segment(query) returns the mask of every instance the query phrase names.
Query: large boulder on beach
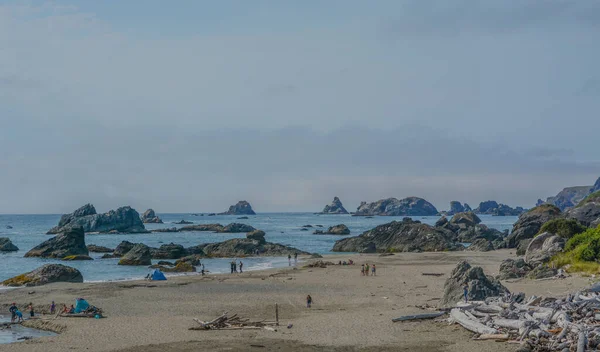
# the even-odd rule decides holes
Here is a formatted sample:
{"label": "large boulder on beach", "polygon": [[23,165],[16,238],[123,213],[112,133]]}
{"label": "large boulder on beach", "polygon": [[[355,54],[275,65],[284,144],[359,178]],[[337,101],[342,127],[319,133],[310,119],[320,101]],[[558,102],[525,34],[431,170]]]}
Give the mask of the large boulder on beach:
{"label": "large boulder on beach", "polygon": [[237,204],[230,206],[228,211],[218,214],[221,215],[256,215],[249,202],[248,202],[244,200],[243,201],[239,201]]}
{"label": "large boulder on beach", "polygon": [[455,306],[457,302],[464,300],[463,287],[466,282],[468,289],[467,299],[471,301],[482,301],[489,297],[499,296],[509,292],[507,288],[502,285],[498,280],[492,277],[485,275],[482,268],[477,266],[473,267],[466,261],[460,261],[453,270],[450,277],[445,281],[443,296],[439,303],[439,307],[450,307]]}
{"label": "large boulder on beach", "polygon": [[21,286],[38,286],[56,282],[60,282],[83,283],[83,277],[80,271],[74,268],[60,264],[47,264],[34,270],[11,278],[2,282],[3,285],[12,287]]}
{"label": "large boulder on beach", "polygon": [[460,228],[465,228],[474,226],[482,222],[481,220],[474,212],[471,211],[467,212],[460,212],[455,214],[450,221],[450,223],[459,227]]}
{"label": "large boulder on beach", "polygon": [[136,266],[147,265],[145,266],[151,265],[151,255],[150,248],[143,244],[139,243],[134,246],[122,257],[118,263],[118,265],[125,265]]}
{"label": "large boulder on beach", "polygon": [[497,278],[501,280],[520,278],[524,277],[530,272],[532,268],[521,258],[517,259],[513,259],[509,258],[502,261],[499,268],[499,274]]}
{"label": "large boulder on beach", "polygon": [[0,252],[8,252],[17,251],[20,249],[15,245],[14,245],[10,239],[6,237],[2,237],[1,239],[0,237]]}
{"label": "large boulder on beach", "polygon": [[570,219],[574,219],[586,226],[591,227],[596,227],[600,222],[600,190],[589,195],[578,204],[574,207],[566,211],[565,216]]}
{"label": "large boulder on beach", "polygon": [[544,223],[557,218],[561,217],[561,213],[560,209],[553,205],[549,204],[544,204],[530,210],[525,213],[523,213],[515,223],[511,232],[506,239],[507,246],[510,248],[516,248],[521,241],[533,238],[539,231]]}
{"label": "large boulder on beach", "polygon": [[483,238],[477,238],[479,239],[475,239],[467,249],[467,250],[472,251],[479,251],[483,252],[490,251],[495,249],[493,244],[490,240]]}
{"label": "large boulder on beach", "polygon": [[441,251],[456,250],[462,247],[453,241],[455,234],[448,230],[442,228],[434,227],[406,218],[400,222],[396,221],[378,226],[371,230],[365,232],[359,236],[351,237],[336,241],[332,251],[343,252],[364,252],[368,253],[377,252],[408,252],[431,251]]}
{"label": "large boulder on beach", "polygon": [[246,238],[257,241],[261,244],[265,244],[266,243],[265,236],[265,232],[261,230],[255,230],[250,232],[249,231],[246,235]]}
{"label": "large boulder on beach", "polygon": [[118,233],[145,233],[149,232],[145,228],[140,217],[139,213],[129,206],[121,207],[116,210],[112,210],[103,214],[95,214],[95,208],[89,204],[70,214],[62,215],[59,225],[48,231],[48,234],[55,234],[63,232],[71,228],[78,227],[82,227],[85,232]]}
{"label": "large boulder on beach", "polygon": [[403,199],[389,198],[370,203],[362,202],[355,213],[354,216],[373,216],[377,215],[382,216],[432,216],[438,213],[437,209],[430,203],[424,199],[417,197],[408,197]]}
{"label": "large boulder on beach", "polygon": [[154,210],[152,209],[148,209],[142,214],[141,218],[143,223],[163,223],[163,221],[156,215]]}
{"label": "large boulder on beach", "polygon": [[547,262],[556,254],[562,252],[565,246],[565,239],[557,235],[547,232],[535,236],[529,244],[525,253],[525,261],[530,265],[534,266],[538,264]]}
{"label": "large boulder on beach", "polygon": [[171,243],[167,244],[163,244],[158,248],[151,248],[150,251],[152,259],[178,259],[184,257],[188,255],[188,253],[184,246],[178,244]]}
{"label": "large boulder on beach", "polygon": [[249,225],[238,223],[232,223],[225,226],[219,231],[217,232],[224,233],[247,233],[256,230],[255,228]]}
{"label": "large boulder on beach", "polygon": [[57,259],[61,259],[68,256],[84,255],[88,257],[89,253],[85,243],[85,235],[82,227],[68,227],[65,231],[42,243],[32,249],[25,254],[25,257],[59,258]]}
{"label": "large boulder on beach", "polygon": [[336,195],[333,200],[331,204],[325,206],[323,210],[320,214],[348,214],[348,212],[344,207],[342,203],[338,197]]}

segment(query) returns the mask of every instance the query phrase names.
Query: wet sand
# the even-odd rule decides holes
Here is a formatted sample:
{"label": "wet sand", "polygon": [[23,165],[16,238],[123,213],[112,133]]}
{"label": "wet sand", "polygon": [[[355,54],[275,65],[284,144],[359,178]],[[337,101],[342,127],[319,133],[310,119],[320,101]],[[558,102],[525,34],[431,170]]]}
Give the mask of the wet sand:
{"label": "wet sand", "polygon": [[[130,281],[126,282],[72,284],[54,284],[41,287],[10,290],[2,293],[2,303],[32,301],[35,305],[48,304],[53,300],[70,304],[78,297],[84,297],[92,304],[103,308],[107,319],[60,318],[51,322],[67,326],[66,332],[56,336],[45,337],[16,344],[0,345],[0,351],[125,351],[129,352],[156,351],[404,351],[515,351],[515,345],[486,341],[473,341],[471,333],[456,325],[432,321],[420,322],[392,323],[391,319],[402,315],[425,312],[418,305],[435,305],[442,294],[444,282],[458,261],[468,259],[473,265],[481,265],[487,274],[496,276],[501,260],[515,255],[509,249],[491,252],[403,253],[385,257],[358,254],[327,256],[322,260],[334,261],[354,259],[356,266],[330,266],[326,268],[300,268],[288,268],[229,275],[175,277],[163,282]],[[192,319],[211,320],[226,311],[254,320],[275,320],[275,303],[279,304],[280,326],[277,332],[261,330],[215,331],[191,331],[187,329],[197,325]],[[522,291],[529,295],[555,296],[589,285],[589,278],[571,277],[563,280],[538,281],[526,280],[503,283],[512,291]],[[366,262],[377,265],[377,277],[360,276],[360,265]],[[305,308],[306,294],[313,296],[314,301],[312,309]],[[445,273],[442,277],[422,276],[424,272]]]}

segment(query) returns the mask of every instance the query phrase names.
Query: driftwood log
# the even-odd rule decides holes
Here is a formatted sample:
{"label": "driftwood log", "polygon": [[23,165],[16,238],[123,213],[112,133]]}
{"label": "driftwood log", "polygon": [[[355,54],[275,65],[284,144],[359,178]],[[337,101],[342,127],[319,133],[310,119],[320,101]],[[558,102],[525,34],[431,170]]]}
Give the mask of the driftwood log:
{"label": "driftwood log", "polygon": [[446,314],[446,312],[436,312],[432,313],[429,313],[413,315],[407,315],[392,319],[392,322],[397,322],[414,320],[433,319],[442,316]]}

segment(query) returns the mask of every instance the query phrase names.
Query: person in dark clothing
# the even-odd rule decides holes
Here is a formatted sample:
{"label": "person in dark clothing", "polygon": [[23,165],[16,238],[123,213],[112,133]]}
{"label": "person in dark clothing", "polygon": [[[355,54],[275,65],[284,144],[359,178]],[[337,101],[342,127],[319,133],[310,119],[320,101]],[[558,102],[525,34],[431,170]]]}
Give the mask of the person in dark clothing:
{"label": "person in dark clothing", "polygon": [[307,304],[307,308],[311,308],[312,302],[312,297],[309,295],[308,294],[306,300]]}
{"label": "person in dark clothing", "polygon": [[235,272],[234,271],[234,264],[232,261],[230,264],[231,273]]}
{"label": "person in dark clothing", "polygon": [[15,321],[17,316],[16,313],[18,310],[16,303],[13,302],[9,309],[9,311],[11,314],[11,322],[13,322]]}
{"label": "person in dark clothing", "polygon": [[243,262],[241,261],[240,260],[239,265],[240,273],[243,273]]}

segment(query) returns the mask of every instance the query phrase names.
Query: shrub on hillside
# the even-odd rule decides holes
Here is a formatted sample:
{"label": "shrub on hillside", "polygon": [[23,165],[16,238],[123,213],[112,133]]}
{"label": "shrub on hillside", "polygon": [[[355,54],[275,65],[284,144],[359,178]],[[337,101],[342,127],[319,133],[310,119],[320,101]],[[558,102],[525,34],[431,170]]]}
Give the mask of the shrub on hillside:
{"label": "shrub on hillside", "polygon": [[583,225],[581,225],[578,221],[573,219],[568,219],[560,218],[558,219],[554,219],[547,222],[542,226],[538,234],[549,232],[558,235],[566,240],[571,239],[574,235],[582,233],[588,229]]}

